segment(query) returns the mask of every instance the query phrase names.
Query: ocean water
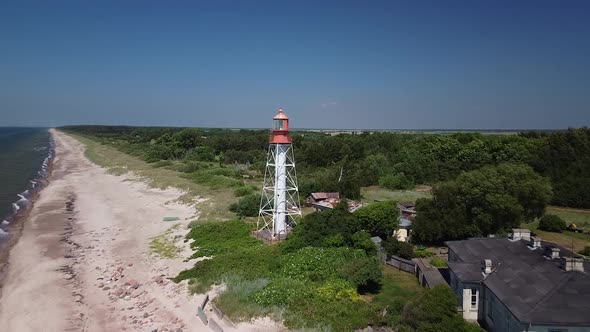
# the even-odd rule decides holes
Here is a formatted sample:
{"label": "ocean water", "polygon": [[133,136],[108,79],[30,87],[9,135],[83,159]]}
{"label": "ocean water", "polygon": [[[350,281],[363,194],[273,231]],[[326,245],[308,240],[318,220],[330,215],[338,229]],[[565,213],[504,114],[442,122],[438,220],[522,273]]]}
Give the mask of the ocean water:
{"label": "ocean water", "polygon": [[48,130],[39,128],[0,128],[0,240],[8,235],[7,229],[19,214],[26,210],[30,203],[30,197],[39,185],[39,180],[46,176],[48,164],[52,155],[52,145]]}

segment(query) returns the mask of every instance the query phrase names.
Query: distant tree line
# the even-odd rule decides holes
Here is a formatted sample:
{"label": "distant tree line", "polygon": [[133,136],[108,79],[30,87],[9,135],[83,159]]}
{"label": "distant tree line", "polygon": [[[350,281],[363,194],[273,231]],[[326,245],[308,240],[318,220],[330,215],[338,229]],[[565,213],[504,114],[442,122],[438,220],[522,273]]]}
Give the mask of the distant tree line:
{"label": "distant tree line", "polygon": [[[372,133],[331,135],[317,132],[292,132],[300,189],[303,196],[315,191],[337,191],[346,197],[355,199],[360,197],[360,187],[378,185],[393,189],[411,188],[416,184],[434,184],[455,179],[462,173],[480,169],[485,166],[505,164],[526,164],[539,174],[549,178],[553,192],[551,203],[556,205],[590,209],[590,141],[590,128],[582,128],[555,132],[525,132],[518,135],[484,135],[476,133],[434,134],[413,134],[380,132]],[[90,136],[150,162],[176,159],[200,161],[216,161],[229,164],[237,163],[242,164],[250,163],[253,168],[263,171],[268,144],[268,130],[230,130],[220,129],[99,126],[69,126],[62,129]]]}

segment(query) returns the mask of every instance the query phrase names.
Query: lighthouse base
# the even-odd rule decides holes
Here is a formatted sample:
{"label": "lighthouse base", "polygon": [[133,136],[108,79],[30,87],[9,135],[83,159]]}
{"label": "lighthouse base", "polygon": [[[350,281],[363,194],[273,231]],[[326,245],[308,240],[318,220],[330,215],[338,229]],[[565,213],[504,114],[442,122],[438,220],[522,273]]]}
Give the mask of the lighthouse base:
{"label": "lighthouse base", "polygon": [[251,232],[251,236],[266,243],[273,243],[282,241],[286,239],[292,228],[288,227],[286,233],[282,233],[277,235],[272,234],[272,232],[268,229],[262,229],[257,231],[253,231]]}

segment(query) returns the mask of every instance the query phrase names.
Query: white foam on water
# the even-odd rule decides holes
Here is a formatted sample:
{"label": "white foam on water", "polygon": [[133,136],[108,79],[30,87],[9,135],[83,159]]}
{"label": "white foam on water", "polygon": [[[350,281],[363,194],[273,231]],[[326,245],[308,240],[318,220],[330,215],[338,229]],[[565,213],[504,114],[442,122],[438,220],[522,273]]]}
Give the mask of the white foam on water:
{"label": "white foam on water", "polygon": [[2,225],[4,225],[5,226],[10,224],[7,220],[3,220],[1,224]]}
{"label": "white foam on water", "polygon": [[18,204],[14,203],[12,203],[13,208],[15,212],[19,211],[20,210],[20,206]]}
{"label": "white foam on water", "polygon": [[21,194],[17,194],[18,197],[20,198],[18,202],[16,203],[21,202],[25,202],[29,200],[25,197],[25,196]]}
{"label": "white foam on water", "polygon": [[9,233],[0,228],[0,237],[3,236],[11,235]]}

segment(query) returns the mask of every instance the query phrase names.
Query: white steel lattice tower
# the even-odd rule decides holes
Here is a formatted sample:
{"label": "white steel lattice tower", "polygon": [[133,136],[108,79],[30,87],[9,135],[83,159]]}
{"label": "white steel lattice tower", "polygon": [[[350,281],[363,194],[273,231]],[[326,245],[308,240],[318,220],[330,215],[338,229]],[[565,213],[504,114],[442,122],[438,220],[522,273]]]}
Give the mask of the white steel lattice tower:
{"label": "white steel lattice tower", "polygon": [[297,217],[301,217],[301,210],[299,204],[299,197],[292,144],[288,131],[288,118],[280,108],[278,113],[273,119],[273,130],[271,135],[266,166],[257,226],[258,236],[270,240],[280,240],[284,239],[295,223]]}

